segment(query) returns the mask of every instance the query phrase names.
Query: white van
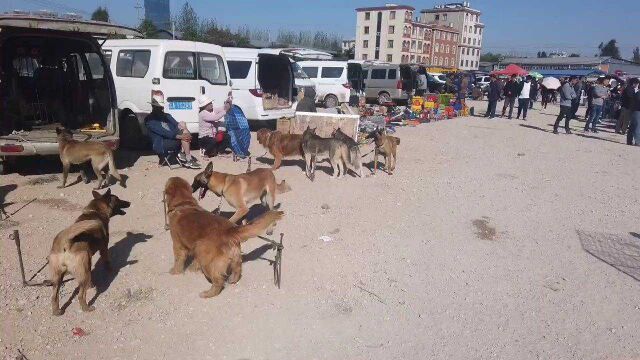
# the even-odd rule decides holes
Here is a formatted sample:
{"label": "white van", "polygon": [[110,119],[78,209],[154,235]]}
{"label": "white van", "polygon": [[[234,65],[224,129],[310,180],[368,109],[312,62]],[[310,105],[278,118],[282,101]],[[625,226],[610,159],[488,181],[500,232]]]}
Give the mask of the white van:
{"label": "white van", "polygon": [[291,117],[295,115],[295,103],[297,92],[292,61],[285,55],[281,55],[279,50],[224,47],[224,51],[228,66],[233,89],[234,105],[238,105],[249,120],[273,120],[283,117]]}
{"label": "white van", "polygon": [[441,84],[445,84],[446,82],[446,75],[442,73],[431,73],[427,73],[432,76],[437,82]]}
{"label": "white van", "polygon": [[175,40],[141,39],[124,39],[120,40],[107,40],[102,47],[104,56],[111,69],[117,93],[121,135],[121,140],[125,146],[136,147],[146,143],[146,129],[144,125],[144,119],[151,110],[151,94],[163,96],[167,104],[165,111],[173,116],[178,121],[185,121],[190,132],[198,134],[198,112],[197,99],[202,95],[206,95],[213,100],[214,106],[223,106],[228,94],[231,89],[224,53],[220,46],[205,43]]}
{"label": "white van", "polygon": [[324,103],[325,107],[330,108],[338,106],[342,103],[348,102],[351,94],[351,84],[348,78],[348,65],[347,61],[302,61],[298,63],[311,80],[315,81],[318,101]]}

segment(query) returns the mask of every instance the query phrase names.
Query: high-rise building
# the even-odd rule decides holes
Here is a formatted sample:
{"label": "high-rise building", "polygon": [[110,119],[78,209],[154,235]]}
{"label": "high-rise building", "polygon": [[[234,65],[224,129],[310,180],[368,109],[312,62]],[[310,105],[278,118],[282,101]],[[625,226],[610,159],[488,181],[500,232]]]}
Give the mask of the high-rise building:
{"label": "high-rise building", "polygon": [[170,0],[144,0],[145,15],[145,19],[151,21],[157,29],[162,30],[171,30],[170,9]]}
{"label": "high-rise building", "polygon": [[375,60],[398,64],[403,63],[411,63],[456,68],[460,33],[455,29],[442,24],[426,24],[413,17],[415,9],[409,5],[390,5],[357,9],[355,59],[362,60]]}
{"label": "high-rise building", "polygon": [[483,34],[485,26],[480,20],[481,11],[470,8],[470,2],[464,2],[460,3],[452,3],[435,6],[433,9],[426,9],[421,11],[421,22],[429,24],[438,24],[448,26],[453,28],[460,32],[461,40],[459,46],[458,68],[464,70],[477,70],[479,66],[479,62],[481,53]]}

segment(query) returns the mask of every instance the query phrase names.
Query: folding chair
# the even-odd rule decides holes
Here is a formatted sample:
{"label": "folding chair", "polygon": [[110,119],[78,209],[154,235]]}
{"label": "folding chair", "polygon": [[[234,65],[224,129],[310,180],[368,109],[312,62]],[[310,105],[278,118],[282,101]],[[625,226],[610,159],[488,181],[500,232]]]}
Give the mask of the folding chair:
{"label": "folding chair", "polygon": [[[182,165],[177,158],[177,153],[180,151],[168,151],[166,156],[162,157],[161,158],[160,162],[160,166],[168,166],[170,170],[174,170],[182,167]],[[171,163],[170,158],[171,158],[175,159],[175,163],[177,163],[177,165]]]}

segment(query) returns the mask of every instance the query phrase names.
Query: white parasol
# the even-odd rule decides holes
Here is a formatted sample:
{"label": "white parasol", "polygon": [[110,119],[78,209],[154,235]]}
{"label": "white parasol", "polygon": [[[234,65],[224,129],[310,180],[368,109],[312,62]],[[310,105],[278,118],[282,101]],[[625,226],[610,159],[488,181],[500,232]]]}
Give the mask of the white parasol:
{"label": "white parasol", "polygon": [[560,82],[557,78],[553,77],[547,77],[543,79],[542,84],[544,86],[548,89],[553,89],[553,90],[557,89],[561,87],[561,83]]}

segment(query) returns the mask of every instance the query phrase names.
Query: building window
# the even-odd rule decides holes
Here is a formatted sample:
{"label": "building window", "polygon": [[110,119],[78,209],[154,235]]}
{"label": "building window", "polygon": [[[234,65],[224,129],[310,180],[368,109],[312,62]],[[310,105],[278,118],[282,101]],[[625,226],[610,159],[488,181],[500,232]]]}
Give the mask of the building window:
{"label": "building window", "polygon": [[481,46],[481,40],[478,40],[478,46]]}
{"label": "building window", "polygon": [[464,65],[464,60],[461,60],[460,63],[460,67],[463,67]]}
{"label": "building window", "polygon": [[469,65],[469,60],[465,60],[465,67],[468,67]]}
{"label": "building window", "polygon": [[387,47],[391,49],[392,48],[394,47],[394,41],[392,40],[388,40],[388,45]]}
{"label": "building window", "polygon": [[476,26],[474,29],[474,34],[477,34],[478,30],[478,29]]}
{"label": "building window", "polygon": [[410,62],[413,62],[411,63],[415,62],[415,55],[411,55],[410,58]]}
{"label": "building window", "polygon": [[479,66],[478,61],[475,61],[475,67],[477,68]]}
{"label": "building window", "polygon": [[365,20],[370,20],[371,15],[370,12],[365,12]]}
{"label": "building window", "polygon": [[387,62],[392,62],[393,60],[392,54],[389,54],[386,56]]}
{"label": "building window", "polygon": [[415,50],[416,46],[416,42],[417,41],[413,40],[411,42],[411,49],[414,50]]}
{"label": "building window", "polygon": [[368,55],[366,54],[362,54],[362,58],[363,60],[367,60],[368,59]]}
{"label": "building window", "polygon": [[434,35],[435,33],[435,38],[438,39],[439,39],[440,33],[438,30],[435,30]]}
{"label": "building window", "polygon": [[369,34],[369,26],[365,26],[364,29],[364,34]]}
{"label": "building window", "polygon": [[435,51],[435,52],[439,52],[439,48],[440,44],[438,43],[436,43],[434,47]]}
{"label": "building window", "polygon": [[419,37],[423,37],[424,33],[423,35],[423,29],[421,28],[419,28],[418,35]]}
{"label": "building window", "polygon": [[417,63],[421,63],[422,62],[422,58],[423,57],[419,56],[417,58]]}
{"label": "building window", "polygon": [[417,32],[417,28],[415,26],[412,31],[412,35],[415,36],[416,36]]}
{"label": "building window", "polygon": [[467,13],[465,13],[465,19],[468,20],[469,16],[469,14]]}
{"label": "building window", "polygon": [[393,26],[389,26],[388,29],[388,33],[390,34],[394,34],[395,32],[395,26],[391,25]]}
{"label": "building window", "polygon": [[476,44],[476,40],[474,37],[473,42],[474,47]]}
{"label": "building window", "polygon": [[391,11],[389,15],[389,17],[392,21],[393,20],[396,18],[396,11]]}
{"label": "building window", "polygon": [[482,35],[482,28],[480,28],[478,32],[479,35]]}
{"label": "building window", "polygon": [[446,58],[444,60],[444,65],[447,66],[449,65],[449,61],[448,60],[450,59]]}
{"label": "building window", "polygon": [[369,42],[368,40],[364,40],[363,43],[363,48],[368,48]]}
{"label": "building window", "polygon": [[422,41],[418,41],[418,51],[421,51],[422,49]]}
{"label": "building window", "polygon": [[450,51],[449,46],[450,45],[446,45],[445,50],[444,52],[447,53],[449,53],[449,49]]}
{"label": "building window", "polygon": [[458,42],[458,34],[454,34],[454,41],[457,42]]}

